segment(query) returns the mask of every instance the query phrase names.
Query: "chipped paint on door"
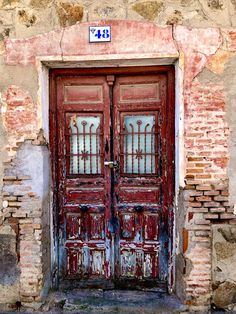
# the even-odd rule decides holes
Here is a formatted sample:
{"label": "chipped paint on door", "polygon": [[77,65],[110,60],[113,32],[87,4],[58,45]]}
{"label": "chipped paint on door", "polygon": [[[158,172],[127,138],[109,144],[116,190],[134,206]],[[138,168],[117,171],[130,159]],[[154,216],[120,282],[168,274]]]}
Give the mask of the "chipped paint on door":
{"label": "chipped paint on door", "polygon": [[108,193],[109,189],[110,174],[108,169],[104,168],[104,161],[107,157],[107,153],[103,149],[106,138],[109,138],[109,99],[109,91],[107,83],[104,77],[60,77],[57,81],[58,98],[57,107],[58,123],[57,127],[58,145],[58,196],[61,239],[60,243],[61,277],[66,278],[78,278],[82,279],[95,278],[110,278],[110,233],[108,229],[108,223],[111,217],[109,206],[107,205],[110,201]]}
{"label": "chipped paint on door", "polygon": [[[124,69],[125,73],[118,73],[113,69],[95,70],[89,73],[84,70],[67,71],[67,75],[58,69],[59,75],[55,75],[55,94],[57,98],[54,115],[51,121],[58,121],[53,143],[57,158],[56,176],[59,213],[60,275],[62,279],[90,280],[113,280],[117,282],[124,280],[135,280],[160,282],[167,280],[168,250],[168,234],[171,221],[168,221],[168,210],[173,201],[173,154],[174,150],[173,141],[174,128],[173,119],[173,108],[168,112],[168,101],[170,85],[169,78],[173,70],[169,68],[164,70],[147,73],[134,73],[129,69]],[[171,173],[172,177],[168,177],[166,173]]]}
{"label": "chipped paint on door", "polygon": [[[115,190],[116,197],[114,200],[116,216],[119,217],[119,226],[117,234],[118,255],[116,257],[116,276],[118,280],[128,278],[153,279],[166,280],[167,274],[159,270],[162,266],[160,254],[160,240],[159,233],[164,217],[165,195],[164,191],[167,162],[166,153],[166,140],[167,136],[166,117],[167,79],[166,75],[150,75],[117,77],[114,89],[114,103],[115,121],[114,128],[115,132],[114,141],[115,160],[119,160],[120,168],[116,171]],[[169,262],[164,259],[165,264]]]}

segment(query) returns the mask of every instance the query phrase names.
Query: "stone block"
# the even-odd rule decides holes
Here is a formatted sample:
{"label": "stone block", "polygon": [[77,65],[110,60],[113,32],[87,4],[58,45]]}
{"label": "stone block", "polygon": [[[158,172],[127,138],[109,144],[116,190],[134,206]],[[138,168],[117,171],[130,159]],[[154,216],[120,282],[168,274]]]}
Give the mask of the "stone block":
{"label": "stone block", "polygon": [[0,227],[0,303],[10,303],[15,302],[19,300],[19,274],[20,276],[19,270],[17,264],[16,239],[16,234],[10,226],[4,225]]}
{"label": "stone block", "polygon": [[46,7],[51,5],[53,1],[54,0],[30,0],[29,6],[36,9],[44,9]]}
{"label": "stone block", "polygon": [[0,8],[3,9],[12,9],[16,7],[20,2],[22,0],[0,0]]}
{"label": "stone block", "polygon": [[213,301],[215,305],[219,308],[223,309],[227,309],[232,304],[236,303],[236,282],[228,280],[220,284],[218,288],[214,290],[213,295]]}
{"label": "stone block", "polygon": [[133,10],[140,15],[146,20],[150,20],[151,21],[155,20],[162,10],[164,5],[163,2],[157,1],[144,1],[146,2],[141,2],[135,3],[132,7]]}
{"label": "stone block", "polygon": [[213,302],[217,307],[222,308],[227,308],[231,304],[236,302],[236,241],[236,226],[228,225],[224,225],[214,225],[212,228],[212,235],[213,240],[212,253],[213,258],[212,261],[212,267],[213,289],[214,287],[213,296]]}
{"label": "stone block", "polygon": [[30,6],[24,6],[24,7],[16,9],[15,19],[14,23],[15,27],[15,34],[16,38],[24,38],[29,37],[52,30],[57,20],[55,15],[53,15],[53,8],[49,7],[41,8],[40,9]]}
{"label": "stone block", "polygon": [[126,17],[126,9],[124,4],[123,3],[119,3],[119,1],[113,2],[106,0],[105,0],[101,3],[94,1],[92,4],[87,7],[88,17],[89,20],[92,21],[103,19],[105,20],[112,19],[125,19]]}
{"label": "stone block", "polygon": [[84,12],[83,6],[69,2],[58,1],[56,10],[57,12],[58,17],[60,25],[63,27],[67,26],[72,25],[78,22],[81,22],[83,18]]}

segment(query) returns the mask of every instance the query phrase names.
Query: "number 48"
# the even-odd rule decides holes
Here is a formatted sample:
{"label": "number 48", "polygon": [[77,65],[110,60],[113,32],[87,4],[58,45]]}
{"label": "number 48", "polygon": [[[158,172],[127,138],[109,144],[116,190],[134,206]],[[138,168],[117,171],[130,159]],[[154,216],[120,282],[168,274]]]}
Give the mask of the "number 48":
{"label": "number 48", "polygon": [[110,37],[109,30],[107,29],[103,29],[102,33],[101,30],[97,30],[96,34],[93,36],[96,36],[98,39],[103,38],[109,38]]}

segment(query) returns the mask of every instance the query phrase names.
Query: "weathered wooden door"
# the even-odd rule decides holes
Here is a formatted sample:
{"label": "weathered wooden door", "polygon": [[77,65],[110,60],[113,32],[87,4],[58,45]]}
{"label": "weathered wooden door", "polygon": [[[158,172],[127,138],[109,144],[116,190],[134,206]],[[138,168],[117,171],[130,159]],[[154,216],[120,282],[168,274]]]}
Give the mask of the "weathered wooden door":
{"label": "weathered wooden door", "polygon": [[167,106],[172,96],[168,96],[170,80],[167,73],[123,75],[110,71],[107,75],[86,75],[86,71],[81,75],[58,76],[55,84],[57,99],[52,121],[57,120],[57,130],[53,140],[57,145],[57,188],[59,215],[59,258],[61,278],[78,280],[83,284],[87,282],[103,282],[109,280],[120,283],[124,280],[132,285],[139,283],[152,282],[156,283],[166,281],[168,270],[168,246],[170,249],[170,210],[173,200],[173,187],[174,182],[173,163],[174,142],[173,107],[167,112]]}

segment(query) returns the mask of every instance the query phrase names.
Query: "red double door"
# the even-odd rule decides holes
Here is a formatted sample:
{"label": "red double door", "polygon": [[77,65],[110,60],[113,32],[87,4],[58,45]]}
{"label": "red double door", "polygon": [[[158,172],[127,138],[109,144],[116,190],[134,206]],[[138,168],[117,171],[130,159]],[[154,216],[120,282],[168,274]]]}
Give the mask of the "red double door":
{"label": "red double door", "polygon": [[56,129],[57,182],[59,217],[59,249],[60,273],[62,279],[76,279],[82,283],[112,280],[116,282],[145,283],[150,282],[154,283],[166,282],[168,271],[168,260],[171,243],[171,208],[173,201],[174,175],[173,160],[174,149],[173,94],[173,72],[169,68],[162,71],[124,74],[109,70],[107,75],[101,72],[87,75],[85,70],[72,75],[60,75],[55,79],[57,128]]}

